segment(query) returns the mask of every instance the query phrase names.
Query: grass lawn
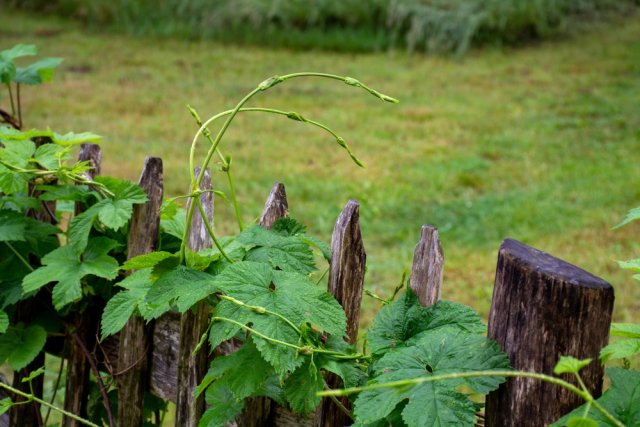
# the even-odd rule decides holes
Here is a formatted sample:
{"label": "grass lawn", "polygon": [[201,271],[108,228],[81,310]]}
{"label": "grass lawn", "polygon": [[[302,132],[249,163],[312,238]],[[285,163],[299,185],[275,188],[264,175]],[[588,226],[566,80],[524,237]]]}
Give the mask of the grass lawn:
{"label": "grass lawn", "polygon": [[[640,224],[610,230],[630,208],[640,205],[640,19],[604,25],[584,36],[518,49],[473,51],[461,60],[395,53],[343,54],[265,49],[86,33],[72,23],[5,12],[0,12],[0,49],[20,42],[37,44],[42,55],[66,58],[54,81],[40,90],[23,89],[26,127],[50,127],[59,132],[90,130],[105,136],[103,144],[104,173],[136,180],[145,155],[164,158],[166,194],[176,196],[188,188],[188,149],[196,127],[185,107],[188,103],[206,117],[231,107],[266,77],[298,71],[320,71],[352,76],[402,101],[398,106],[382,103],[365,93],[332,81],[304,79],[280,85],[256,98],[250,105],[292,110],[329,125],[346,140],[367,166],[358,169],[328,135],[315,128],[281,118],[252,113],[239,116],[221,149],[233,158],[236,183],[246,222],[257,217],[274,180],[286,183],[292,216],[308,224],[311,232],[328,241],[336,218],[348,198],[360,200],[364,240],[368,255],[367,289],[386,296],[409,267],[422,223],[439,227],[446,257],[443,298],[471,304],[486,318],[490,303],[497,251],[502,239],[510,236],[567,260],[611,282],[616,290],[615,321],[640,321],[640,289],[629,273],[618,268],[615,260],[640,257]],[[232,208],[220,202],[216,221],[225,233],[235,232]],[[366,296],[364,322],[369,322],[378,304]],[[226,190],[226,180],[221,173],[213,179]]]}

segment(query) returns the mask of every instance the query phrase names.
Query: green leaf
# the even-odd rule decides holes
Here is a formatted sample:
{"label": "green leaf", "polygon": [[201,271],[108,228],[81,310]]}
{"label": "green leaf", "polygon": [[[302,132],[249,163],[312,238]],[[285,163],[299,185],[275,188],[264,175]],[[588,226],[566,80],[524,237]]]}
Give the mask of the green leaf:
{"label": "green leaf", "polygon": [[244,401],[236,398],[231,391],[226,383],[220,382],[212,385],[208,388],[204,398],[210,407],[203,415],[199,421],[198,427],[221,427],[226,426],[228,422],[232,420],[241,413],[244,407]]}
{"label": "green leaf", "polygon": [[610,335],[615,336],[634,338],[640,338],[640,324],[626,323],[611,323]]}
{"label": "green leaf", "polygon": [[315,394],[324,389],[324,380],[320,371],[315,365],[311,363],[311,358],[308,357],[303,365],[297,369],[287,378],[284,389],[286,398],[294,412],[302,414],[307,414],[311,412],[320,404],[321,398]]}
{"label": "green leaf", "polygon": [[617,224],[613,229],[618,228],[623,226],[633,221],[640,219],[640,207],[639,207],[629,210],[626,216],[622,221],[621,223]]}
{"label": "green leaf", "polygon": [[115,194],[113,199],[108,198],[101,200],[82,213],[74,217],[70,223],[68,233],[70,244],[74,246],[78,251],[82,251],[86,246],[90,232],[97,217],[106,227],[114,230],[118,230],[127,223],[133,212],[133,205],[147,202],[147,197],[143,190],[137,185],[124,181],[108,177],[97,177],[96,181],[101,183],[106,186],[109,190]]}
{"label": "green leaf", "polygon": [[7,330],[9,326],[9,317],[7,313],[3,310],[0,310],[0,334],[5,333]]}
{"label": "green leaf", "polygon": [[[611,382],[611,387],[596,401],[625,426],[636,426],[640,425],[640,372],[634,370],[630,370],[619,368],[609,368],[606,370]],[[595,421],[598,426],[615,426],[612,422],[591,405],[589,411],[585,413],[586,403],[555,422],[552,426],[568,426],[569,420],[576,417],[587,417]]]}
{"label": "green leaf", "polygon": [[51,252],[42,259],[43,267],[38,268],[23,279],[23,292],[28,293],[36,291],[46,284],[53,282],[58,282],[53,289],[53,305],[59,310],[66,305],[78,300],[82,297],[81,279],[89,274],[111,280],[117,276],[118,264],[116,260],[106,254],[119,244],[115,241],[105,238],[95,238],[90,241],[81,257],[81,253],[71,245],[66,245]]}
{"label": "green leaf", "polygon": [[[212,362],[205,379],[196,391],[201,390],[213,382],[224,382],[238,400],[254,395],[261,389],[265,381],[273,372],[272,367],[266,362],[262,358],[253,341],[250,339],[244,343],[240,349],[231,354],[220,357],[216,357]],[[251,369],[247,369],[250,365]]]}
{"label": "green leaf", "polygon": [[28,44],[18,44],[7,50],[0,51],[0,55],[10,60],[13,60],[21,57],[37,55],[38,51],[36,46],[31,44],[27,45]]}
{"label": "green leaf", "polygon": [[589,418],[579,417],[573,417],[568,420],[567,425],[569,427],[598,427],[598,424],[593,420]]}
{"label": "green leaf", "polygon": [[34,156],[35,161],[47,170],[55,170],[59,169],[61,160],[67,160],[70,158],[69,153],[69,149],[55,144],[43,144],[36,149]]}
{"label": "green leaf", "polygon": [[42,375],[44,375],[45,371],[45,367],[43,366],[36,370],[32,371],[29,375],[21,380],[22,383],[27,383],[32,381],[36,378]]}
{"label": "green leaf", "polygon": [[105,306],[102,317],[101,326],[101,339],[103,339],[107,336],[115,334],[123,328],[134,312],[139,302],[137,298],[133,297],[132,293],[128,291],[121,291],[112,297]]}
{"label": "green leaf", "polygon": [[6,210],[0,210],[0,241],[25,241],[25,229],[27,222],[26,217],[22,214],[14,211]]}
{"label": "green leaf", "polygon": [[480,318],[474,310],[469,307],[452,302],[440,301],[428,308],[423,307],[413,291],[409,288],[406,293],[391,303],[382,308],[375,318],[372,326],[367,333],[367,341],[370,351],[375,355],[379,355],[391,350],[405,346],[407,342],[422,332],[440,329],[449,329],[481,334],[486,330]]}
{"label": "green leaf", "polygon": [[75,145],[83,143],[99,143],[102,138],[101,136],[90,132],[86,132],[78,133],[69,132],[63,135],[55,133],[52,133],[52,141],[58,145],[67,146]]}
{"label": "green leaf", "polygon": [[0,363],[7,361],[12,368],[17,371],[22,369],[28,365],[43,350],[47,337],[47,333],[41,326],[33,325],[25,327],[20,324],[16,326],[11,326],[7,329],[6,333],[0,336]]}
{"label": "green leaf", "polygon": [[0,149],[0,160],[1,160],[15,167],[26,169],[29,165],[29,161],[36,151],[35,143],[30,140],[16,140],[9,143]]}
{"label": "green leaf", "polygon": [[153,267],[160,262],[166,259],[174,256],[174,254],[168,252],[162,251],[157,251],[134,257],[128,260],[122,265],[121,270],[134,270]]}
{"label": "green leaf", "polygon": [[277,268],[282,270],[307,274],[315,270],[315,266],[313,254],[309,246],[296,236],[285,236],[256,225],[242,232],[236,239],[242,244],[255,246],[247,253],[246,260],[270,264],[273,268]]}
{"label": "green leaf", "polygon": [[23,68],[16,68],[16,74],[14,78],[15,82],[23,84],[35,85],[50,81],[52,79],[55,69],[63,60],[60,58],[43,58]]}
{"label": "green leaf", "polygon": [[161,215],[160,226],[162,231],[181,240],[184,234],[186,226],[186,211],[176,203],[173,201],[168,200],[163,203],[161,210]]}
{"label": "green leaf", "polygon": [[[345,335],[346,325],[346,317],[341,307],[333,297],[310,281],[307,276],[272,269],[266,264],[245,261],[235,263],[224,270],[216,279],[217,286],[223,293],[244,303],[277,313],[285,317],[296,326],[308,323],[319,330],[341,337]],[[223,299],[215,308],[214,316],[232,319],[242,324],[252,324],[253,329],[271,338],[298,345],[299,335],[291,326],[277,316],[259,313]],[[253,336],[257,347],[265,359],[282,375],[288,371],[292,371],[303,362],[294,349],[275,344]],[[213,347],[236,334],[240,328],[227,322],[215,322],[211,329],[210,338]]]}
{"label": "green leaf", "polygon": [[631,260],[623,261],[618,261],[620,268],[627,269],[636,272],[640,272],[640,259],[635,259]]}
{"label": "green leaf", "polygon": [[[507,356],[501,351],[496,343],[481,336],[471,335],[466,332],[439,329],[422,333],[420,338],[414,345],[389,352],[371,366],[372,378],[369,383],[376,384],[415,379],[453,373],[507,369],[509,365]],[[470,399],[457,389],[464,384],[479,393],[486,393],[497,388],[505,379],[501,377],[488,376],[435,382],[427,382],[402,388],[385,388],[373,389],[362,392],[355,401],[354,414],[360,423],[370,423],[385,417],[402,401],[409,399],[402,413],[403,420],[410,426],[437,425],[474,425],[476,408]]]}
{"label": "green leaf", "polygon": [[5,399],[0,400],[0,415],[5,414],[13,405],[13,403],[9,397],[3,398]]}
{"label": "green leaf", "polygon": [[184,313],[199,301],[216,292],[217,287],[213,277],[206,273],[190,269],[182,265],[178,266],[162,274],[151,286],[146,296],[145,302],[152,306],[170,306],[175,304],[180,312]]}
{"label": "green leaf", "polygon": [[599,356],[602,362],[605,363],[610,360],[626,358],[632,357],[640,353],[640,339],[628,339],[617,341],[606,346],[601,350]]}
{"label": "green leaf", "polygon": [[587,366],[592,362],[591,358],[580,360],[571,356],[561,356],[560,359],[555,366],[553,372],[558,375],[560,374],[567,373],[578,374],[580,370]]}

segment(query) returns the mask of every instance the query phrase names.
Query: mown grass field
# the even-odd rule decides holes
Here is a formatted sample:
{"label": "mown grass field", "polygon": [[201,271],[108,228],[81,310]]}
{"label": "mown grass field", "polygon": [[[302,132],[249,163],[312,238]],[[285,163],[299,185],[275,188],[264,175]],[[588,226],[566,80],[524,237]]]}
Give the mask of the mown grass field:
{"label": "mown grass field", "polygon": [[[329,241],[335,219],[349,197],[360,201],[364,240],[368,255],[367,288],[385,297],[409,266],[422,223],[439,226],[446,257],[443,298],[471,304],[484,316],[488,315],[497,250],[503,237],[512,237],[574,263],[614,284],[616,291],[615,321],[640,321],[640,290],[629,273],[618,268],[615,260],[640,257],[640,225],[611,230],[630,208],[640,205],[640,20],[636,18],[599,27],[578,38],[553,41],[518,49],[472,51],[463,60],[396,53],[340,54],[314,51],[300,52],[87,33],[72,23],[5,12],[0,12],[0,49],[20,42],[37,44],[42,54],[66,58],[54,81],[40,90],[23,89],[26,127],[50,127],[59,132],[90,130],[103,135],[104,173],[136,180],[145,155],[164,158],[166,195],[174,196],[186,191],[188,183],[188,150],[196,127],[185,106],[191,104],[205,117],[229,108],[264,79],[272,75],[300,71],[320,71],[352,76],[402,101],[399,105],[384,104],[364,92],[331,81],[303,79],[280,85],[254,99],[250,105],[292,110],[329,125],[346,140],[367,166],[358,169],[328,135],[303,124],[253,113],[240,116],[221,148],[231,156],[245,221],[256,219],[273,182],[282,180],[287,186],[291,215],[307,224],[311,232]],[[231,207],[218,203],[217,227],[230,234],[235,231]],[[364,324],[370,320],[378,304],[365,296]],[[226,178],[220,173],[213,180],[226,190]]]}

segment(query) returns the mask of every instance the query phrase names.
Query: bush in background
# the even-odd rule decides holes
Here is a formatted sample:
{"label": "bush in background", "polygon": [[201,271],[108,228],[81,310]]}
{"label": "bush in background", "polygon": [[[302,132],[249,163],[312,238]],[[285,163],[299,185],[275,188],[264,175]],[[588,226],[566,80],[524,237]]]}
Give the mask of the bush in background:
{"label": "bush in background", "polygon": [[192,39],[214,39],[227,42],[258,44],[299,48],[315,48],[345,51],[368,51],[402,47],[411,51],[464,53],[470,45],[495,44],[518,44],[576,30],[595,21],[606,20],[635,13],[640,7],[640,0],[313,0],[167,0],[160,2],[153,0],[0,0],[0,4],[4,3],[16,8],[53,13],[79,19],[91,27],[108,28],[140,35],[174,36]]}

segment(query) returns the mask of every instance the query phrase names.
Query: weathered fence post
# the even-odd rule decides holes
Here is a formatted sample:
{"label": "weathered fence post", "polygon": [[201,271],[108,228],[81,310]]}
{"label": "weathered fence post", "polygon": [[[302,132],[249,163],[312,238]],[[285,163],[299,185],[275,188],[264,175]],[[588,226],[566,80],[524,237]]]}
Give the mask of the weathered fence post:
{"label": "weathered fence post", "polygon": [[[350,344],[355,343],[357,338],[361,304],[364,282],[366,258],[359,222],[359,205],[357,201],[350,200],[341,213],[334,228],[331,241],[332,253],[328,283],[328,290],[342,306],[347,317],[347,336]],[[350,425],[353,420],[347,415],[330,399],[323,399],[320,407],[316,414],[314,424],[318,427],[329,427]],[[329,388],[338,388],[342,386],[341,378],[333,374],[329,374],[325,380]],[[341,402],[346,408],[350,408],[350,401],[346,398],[342,398]]]}
{"label": "weathered fence post", "polygon": [[[489,319],[488,336],[496,340],[508,355],[514,369],[551,374],[556,363],[561,355],[569,355],[580,359],[593,358],[593,362],[580,372],[584,382],[591,393],[596,397],[602,393],[603,369],[598,360],[599,349],[607,343],[615,292],[609,283],[579,268],[550,255],[508,238],[502,243],[499,253],[492,304]],[[570,410],[582,403],[579,397],[555,385],[525,378],[512,378],[487,397],[485,426],[516,426],[523,427],[548,425]]]}
{"label": "weathered fence post", "polygon": [[444,256],[437,228],[429,225],[423,225],[421,231],[420,239],[414,251],[413,261],[410,280],[410,286],[417,296],[421,304],[426,307],[433,305],[440,299],[444,261]]}
{"label": "weathered fence post", "polygon": [[[194,397],[194,390],[206,373],[207,365],[208,351],[206,347],[200,350],[196,355],[191,355],[201,336],[206,330],[208,325],[210,309],[207,303],[203,301],[182,315],[180,325],[180,347],[178,359],[178,388],[176,394],[176,415],[175,422],[177,427],[196,427],[205,409],[204,396]],[[189,249],[196,252],[212,246],[212,241],[207,231],[202,216],[197,208],[194,213],[187,245]],[[199,196],[209,223],[213,225],[213,192],[205,192]],[[207,190],[212,188],[211,177],[208,170],[202,171],[196,168],[196,176],[204,172],[204,177],[201,184],[201,190]],[[196,202],[192,199],[189,199],[189,205]]]}
{"label": "weathered fence post", "polygon": [[[118,412],[117,421],[119,427],[138,427],[142,425],[143,419],[144,394],[148,387],[148,366],[151,352],[152,323],[147,325],[141,317],[131,317],[121,332],[119,338],[118,371],[122,372],[118,378]],[[155,157],[147,157],[139,181],[139,186],[145,191],[149,200],[144,204],[135,205],[132,216],[128,239],[128,259],[151,252],[155,249],[159,233],[160,214],[163,192],[163,168],[162,159]]]}
{"label": "weathered fence post", "polygon": [[[90,372],[87,356],[81,345],[75,339],[68,339],[67,344],[67,373],[65,391],[64,409],[69,412],[80,415],[86,415],[86,406],[87,402]],[[82,312],[74,314],[74,330],[70,332],[84,343],[94,342],[100,315],[99,313]],[[86,179],[92,180],[100,173],[102,154],[98,144],[82,144],[78,159],[80,161],[87,161],[92,168],[84,173]],[[64,427],[77,427],[82,425],[77,421],[65,416],[62,423]],[[78,203],[75,210],[76,214],[82,213]]]}
{"label": "weathered fence post", "polygon": [[[264,397],[254,397],[247,400],[245,404],[245,409],[242,414],[238,417],[238,424],[243,427],[259,427],[269,425],[274,403],[271,399]],[[264,209],[259,224],[266,228],[271,228],[279,218],[288,216],[288,204],[286,196],[285,186],[280,183],[275,183],[265,203]]]}

